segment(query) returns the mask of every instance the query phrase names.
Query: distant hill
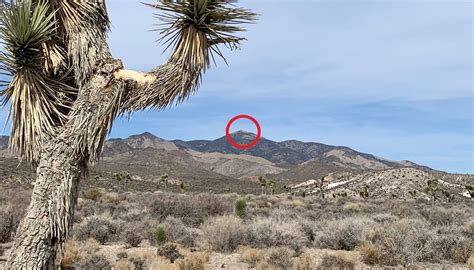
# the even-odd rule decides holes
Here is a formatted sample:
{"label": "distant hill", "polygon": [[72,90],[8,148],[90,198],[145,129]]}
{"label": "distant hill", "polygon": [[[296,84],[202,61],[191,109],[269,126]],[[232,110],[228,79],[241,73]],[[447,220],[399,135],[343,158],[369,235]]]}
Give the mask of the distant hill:
{"label": "distant hill", "polygon": [[[179,191],[181,187],[198,192],[208,191],[223,192],[258,193],[261,189],[257,177],[262,176],[275,180],[281,192],[283,187],[318,180],[329,175],[350,174],[356,175],[373,172],[381,172],[392,169],[411,168],[431,174],[436,172],[429,168],[407,161],[390,161],[370,154],[362,153],[347,147],[327,145],[313,142],[303,142],[292,140],[277,142],[264,138],[254,147],[248,150],[234,149],[224,137],[213,140],[204,140],[184,141],[178,140],[168,141],[147,132],[122,139],[111,139],[106,141],[103,153],[103,159],[92,167],[91,178],[83,184],[91,186],[101,186],[108,189],[139,190],[151,190],[162,188],[160,181],[162,175],[169,175],[169,189]],[[16,172],[14,166],[17,162],[7,154],[8,137],[2,136],[0,140],[0,161],[4,166],[0,171],[0,176],[9,181],[31,182],[32,170],[27,166],[22,166]],[[234,141],[240,144],[246,144],[252,141],[256,134],[239,131],[231,134]]]}
{"label": "distant hill", "polygon": [[[471,194],[466,187],[474,185],[474,175],[456,175],[444,173],[432,172],[428,172],[413,168],[395,168],[379,171],[357,172],[331,173],[323,178],[323,192],[325,196],[330,198],[349,197],[362,197],[386,199],[388,198],[405,199],[418,199],[433,200],[433,194],[436,196],[436,200],[447,202],[458,200],[472,200]],[[320,186],[322,180],[310,180],[291,186],[291,192],[296,193],[321,196]],[[435,193],[431,193],[427,189],[429,180],[438,182]]]}

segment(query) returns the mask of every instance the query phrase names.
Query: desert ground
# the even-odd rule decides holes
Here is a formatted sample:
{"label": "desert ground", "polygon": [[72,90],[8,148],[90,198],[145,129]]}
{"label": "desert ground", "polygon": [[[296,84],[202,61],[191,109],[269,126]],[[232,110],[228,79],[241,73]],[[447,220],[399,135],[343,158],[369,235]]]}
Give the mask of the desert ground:
{"label": "desert ground", "polygon": [[[100,188],[84,188],[79,199],[72,236],[65,248],[63,263],[64,269],[398,269],[474,269],[474,212],[471,201],[445,202],[436,202],[420,199],[402,199],[322,198],[316,195],[306,196],[286,194],[266,195],[252,195],[197,193],[190,192],[172,193],[160,190],[153,192],[115,192]],[[14,232],[28,204],[31,190],[22,186],[10,185],[0,191],[0,238],[3,260],[8,254],[9,243],[14,240]]]}

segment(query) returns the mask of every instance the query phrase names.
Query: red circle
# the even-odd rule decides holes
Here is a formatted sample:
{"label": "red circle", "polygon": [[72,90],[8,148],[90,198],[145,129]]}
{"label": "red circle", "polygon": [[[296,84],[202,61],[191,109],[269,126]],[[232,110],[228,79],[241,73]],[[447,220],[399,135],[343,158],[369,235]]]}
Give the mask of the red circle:
{"label": "red circle", "polygon": [[[247,115],[238,115],[231,119],[227,125],[226,130],[226,135],[227,139],[232,146],[239,149],[248,149],[254,146],[259,142],[261,135],[261,128],[257,120],[251,116]],[[253,122],[257,128],[257,135],[255,139],[249,144],[245,145],[241,145],[234,142],[231,137],[230,134],[230,128],[233,123],[234,122],[239,119],[247,119]]]}

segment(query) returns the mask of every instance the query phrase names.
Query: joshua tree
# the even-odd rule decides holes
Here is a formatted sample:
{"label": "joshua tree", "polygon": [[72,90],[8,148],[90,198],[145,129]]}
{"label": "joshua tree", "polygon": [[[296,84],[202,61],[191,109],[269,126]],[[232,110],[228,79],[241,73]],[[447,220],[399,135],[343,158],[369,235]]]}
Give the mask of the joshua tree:
{"label": "joshua tree", "polygon": [[259,176],[258,179],[259,182],[261,186],[262,190],[262,194],[266,194],[267,181],[266,180],[263,176]]}
{"label": "joshua tree", "polygon": [[164,185],[164,189],[166,192],[167,186],[167,184],[169,180],[169,176],[166,174],[164,175],[162,175],[160,179],[160,183]]}
{"label": "joshua tree", "polygon": [[320,179],[319,188],[321,198],[325,198],[325,194],[323,193],[325,192],[324,185],[325,178],[324,176]]}
{"label": "joshua tree", "polygon": [[432,196],[432,203],[434,204],[438,196],[438,192],[440,191],[439,185],[439,181],[436,179],[432,179],[427,181],[425,189],[425,192]]}
{"label": "joshua tree", "polygon": [[366,201],[369,197],[369,187],[366,183],[364,186],[360,188],[359,192],[359,196],[362,198],[366,199]]}
{"label": "joshua tree", "polygon": [[20,223],[11,253],[6,264],[6,269],[55,269],[60,264],[65,243],[72,224],[80,180],[87,175],[89,164],[97,161],[101,154],[105,138],[117,117],[149,108],[160,109],[180,103],[197,90],[202,76],[215,56],[224,57],[217,46],[224,45],[232,49],[238,48],[242,38],[235,36],[235,32],[242,31],[238,24],[255,21],[255,14],[248,10],[234,6],[231,0],[164,0],[148,6],[155,8],[164,25],[160,33],[167,48],[171,48],[171,54],[166,63],[148,72],[140,72],[124,69],[121,61],[113,57],[107,43],[109,20],[104,0],[89,1],[57,0],[12,0],[2,8],[0,19],[0,35],[3,45],[3,50],[0,55],[0,68],[11,80],[1,92],[4,104],[10,106],[10,117],[12,124],[10,147],[12,153],[36,167],[36,182],[26,216]]}

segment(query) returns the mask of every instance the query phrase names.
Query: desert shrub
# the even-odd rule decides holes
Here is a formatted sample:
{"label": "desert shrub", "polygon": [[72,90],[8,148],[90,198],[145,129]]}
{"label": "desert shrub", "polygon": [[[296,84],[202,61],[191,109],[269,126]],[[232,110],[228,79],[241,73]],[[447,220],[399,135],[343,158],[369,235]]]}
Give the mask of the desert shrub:
{"label": "desert shrub", "polygon": [[134,258],[130,258],[129,260],[134,267],[134,270],[144,270],[145,268],[145,260],[143,258],[137,257],[132,257]]}
{"label": "desert shrub", "polygon": [[203,223],[201,227],[202,233],[201,240],[203,246],[209,249],[214,251],[225,252],[231,252],[236,249],[239,245],[243,243],[245,236],[245,231],[244,226],[241,220],[233,216],[219,216],[217,217],[210,217]]}
{"label": "desert shrub", "polygon": [[75,234],[78,240],[85,240],[89,238],[92,238],[98,241],[99,243],[104,244],[110,240],[116,233],[116,226],[111,222],[103,218],[99,217],[92,217],[87,219],[75,230]]}
{"label": "desert shrub", "polygon": [[430,254],[430,245],[429,241],[435,237],[435,235],[422,220],[414,219],[404,219],[384,227],[377,227],[374,233],[370,237],[373,244],[381,247],[383,256],[380,259],[380,264],[392,266],[397,265],[407,265],[407,264],[425,260]]}
{"label": "desert shrub", "polygon": [[78,262],[74,265],[77,269],[86,270],[95,270],[99,269],[104,270],[112,269],[111,265],[109,263],[105,257],[105,256],[100,255],[96,254],[88,254],[88,255],[84,257]]}
{"label": "desert shrub", "polygon": [[128,258],[128,253],[123,251],[122,251],[118,253],[117,254],[116,256],[119,260]]}
{"label": "desert shrub", "polygon": [[430,208],[421,210],[420,213],[432,226],[447,226],[452,224],[456,224],[459,219],[461,213],[455,209],[451,209],[442,207],[432,207]]}
{"label": "desert shrub", "polygon": [[280,221],[273,218],[259,218],[248,225],[247,242],[250,246],[261,248],[282,246],[286,246],[290,247],[296,251],[298,251],[309,243],[308,242],[307,238],[300,225],[297,221]]}
{"label": "desert shrub", "polygon": [[130,230],[126,230],[123,234],[123,239],[125,242],[126,243],[132,247],[137,247],[142,241],[142,235],[140,235],[136,230],[128,229]]}
{"label": "desert shrub", "polygon": [[381,214],[377,214],[373,216],[372,217],[373,220],[378,223],[392,223],[398,221],[399,219],[398,217],[388,213],[383,213]]}
{"label": "desert shrub", "polygon": [[353,269],[355,268],[355,264],[353,261],[346,258],[342,256],[334,255],[325,255],[322,259],[320,264],[317,269],[341,269],[345,270],[349,269]]}
{"label": "desert shrub", "polygon": [[165,229],[166,235],[166,240],[172,242],[178,243],[184,246],[191,247],[194,245],[194,240],[197,238],[198,234],[196,229],[187,227],[180,219],[170,216],[160,225]]}
{"label": "desert shrub", "polygon": [[16,224],[14,224],[14,214],[11,208],[10,207],[6,207],[6,208],[0,210],[0,243],[4,243],[8,242],[12,240],[12,235],[14,234],[15,230]]}
{"label": "desert shrub", "polygon": [[8,191],[2,195],[8,196],[12,196],[5,202],[0,201],[0,243],[4,243],[12,241],[15,234],[18,226],[26,211],[28,201],[23,197],[28,195],[27,193],[17,190],[18,194],[12,194],[13,191]]}
{"label": "desert shrub", "polygon": [[286,247],[276,247],[278,248],[273,248],[269,250],[267,254],[268,258],[268,262],[272,267],[272,269],[278,268],[281,269],[291,269],[293,262],[292,258],[294,252],[290,249]]}
{"label": "desert shrub", "polygon": [[161,225],[160,225],[156,228],[155,235],[155,240],[157,244],[159,244],[164,243],[167,239],[167,234],[165,228]]}
{"label": "desert shrub", "polygon": [[465,235],[474,240],[474,219],[473,219],[466,222],[465,223],[463,227],[463,231]]}
{"label": "desert shrub", "polygon": [[63,258],[61,265],[64,266],[71,266],[78,262],[82,259],[83,255],[79,245],[77,241],[73,240],[69,240],[66,244],[64,251]]}
{"label": "desert shrub", "polygon": [[237,216],[241,218],[244,218],[246,215],[246,210],[247,204],[245,198],[240,197],[240,198],[237,199],[234,204],[234,211]]}
{"label": "desert shrub", "polygon": [[375,226],[375,222],[369,219],[363,218],[354,218],[350,217],[342,220],[333,220],[326,223],[318,233],[315,240],[315,246],[322,248],[326,248],[336,250],[352,250],[363,242],[368,232]]}
{"label": "desert shrub", "polygon": [[205,253],[199,252],[195,252],[193,253],[192,253],[188,256],[177,261],[178,269],[181,270],[203,270],[207,269],[206,265],[209,259],[208,255]]}
{"label": "desert shrub", "polygon": [[347,212],[360,212],[364,210],[367,206],[367,204],[366,203],[358,202],[348,202],[343,205],[342,209]]}
{"label": "desert shrub", "polygon": [[87,190],[86,190],[82,192],[82,198],[85,199],[91,200],[96,202],[100,202],[102,197],[104,194],[105,193],[100,190],[95,188]]}
{"label": "desert shrub", "polygon": [[178,259],[183,257],[179,251],[178,252],[177,247],[175,244],[169,243],[167,243],[157,248],[157,255],[164,257],[170,260],[171,263],[173,263]]}
{"label": "desert shrub", "polygon": [[202,223],[207,217],[212,216],[230,214],[233,212],[232,200],[222,196],[210,194],[202,194],[196,195],[156,193],[151,200],[148,207],[153,218],[157,218],[160,222],[164,220],[169,216],[174,216],[182,219],[183,222],[188,225],[192,225],[196,226]]}
{"label": "desert shrub", "polygon": [[451,261],[457,263],[466,263],[469,257],[474,250],[474,242],[468,238],[458,234],[449,233],[447,234],[439,234],[434,237],[430,240],[430,248],[429,250],[431,254],[430,260],[435,261],[444,260]]}

